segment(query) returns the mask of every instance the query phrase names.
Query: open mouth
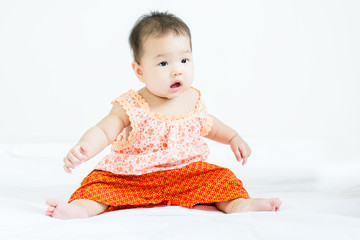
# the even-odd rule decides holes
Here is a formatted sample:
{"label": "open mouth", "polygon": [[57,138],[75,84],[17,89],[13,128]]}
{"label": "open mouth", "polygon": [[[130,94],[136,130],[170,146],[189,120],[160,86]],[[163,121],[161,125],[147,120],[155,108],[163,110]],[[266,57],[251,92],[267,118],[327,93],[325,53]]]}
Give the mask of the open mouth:
{"label": "open mouth", "polygon": [[178,81],[174,83],[169,87],[172,88],[177,88],[181,86],[181,82],[179,81]]}

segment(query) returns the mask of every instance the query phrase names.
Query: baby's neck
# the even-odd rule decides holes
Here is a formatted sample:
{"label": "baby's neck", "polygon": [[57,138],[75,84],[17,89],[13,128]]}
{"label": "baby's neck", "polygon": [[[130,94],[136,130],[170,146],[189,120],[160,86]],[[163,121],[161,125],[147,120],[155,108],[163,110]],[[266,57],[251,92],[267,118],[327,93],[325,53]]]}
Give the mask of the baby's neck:
{"label": "baby's neck", "polygon": [[138,92],[145,100],[149,105],[150,106],[156,106],[161,105],[175,99],[170,99],[158,96],[152,93],[145,87],[141,89]]}
{"label": "baby's neck", "polygon": [[149,107],[151,112],[163,115],[172,116],[181,116],[188,113],[194,109],[198,99],[198,94],[195,90],[190,88],[189,90],[174,98],[169,99],[160,97],[153,94],[147,89],[143,88],[138,91],[138,94],[145,100]]}

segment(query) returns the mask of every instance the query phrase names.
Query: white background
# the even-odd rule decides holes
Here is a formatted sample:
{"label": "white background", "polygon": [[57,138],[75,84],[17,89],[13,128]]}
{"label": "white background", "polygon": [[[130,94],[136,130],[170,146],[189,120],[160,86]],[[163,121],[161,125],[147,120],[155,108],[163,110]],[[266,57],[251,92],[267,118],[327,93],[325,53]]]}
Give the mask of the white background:
{"label": "white background", "polygon": [[168,10],[183,19],[192,31],[195,62],[195,86],[201,90],[206,101],[209,112],[235,128],[246,139],[264,138],[270,142],[273,138],[306,142],[308,148],[324,147],[325,158],[334,161],[359,161],[360,156],[357,150],[360,146],[360,69],[360,1],[327,1],[315,0],[293,1],[284,0],[230,1],[197,1],[191,0],[167,1],[8,1],[0,0],[0,143],[11,143],[75,141],[90,127],[103,118],[111,108],[111,100],[130,88],[138,89],[143,86],[136,78],[131,69],[132,58],[128,44],[128,36],[131,28],[139,16],[152,10]]}
{"label": "white background", "polygon": [[[360,1],[334,0],[258,0],[238,1],[222,0],[140,1],[42,0],[0,0],[0,239],[95,239],[105,234],[107,239],[118,239],[120,234],[125,239],[277,239],[345,239],[352,240],[359,239],[360,193],[360,96]],[[237,130],[251,146],[253,154],[244,168],[236,161],[228,146],[209,141],[211,153],[208,161],[231,169],[243,182],[251,197],[279,197],[283,202],[280,211],[275,213],[256,212],[226,215],[215,212],[191,210],[179,207],[136,209],[118,211],[83,220],[62,221],[45,217],[45,199],[52,198],[66,201],[82,180],[106,151],[75,169],[71,175],[64,172],[62,158],[86,130],[104,117],[111,108],[111,100],[130,88],[139,89],[142,85],[133,74],[131,67],[132,59],[127,41],[130,30],[137,18],[150,10],[168,10],[182,18],[192,30],[196,77],[194,86],[201,90],[210,112]]]}

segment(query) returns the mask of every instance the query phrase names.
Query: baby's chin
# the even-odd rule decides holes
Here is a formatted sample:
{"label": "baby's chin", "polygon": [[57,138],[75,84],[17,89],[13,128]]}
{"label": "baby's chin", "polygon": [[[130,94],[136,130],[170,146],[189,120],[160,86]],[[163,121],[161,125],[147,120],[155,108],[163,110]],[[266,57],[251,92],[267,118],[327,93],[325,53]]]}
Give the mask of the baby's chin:
{"label": "baby's chin", "polygon": [[171,88],[168,95],[167,94],[167,98],[171,99],[174,98],[175,98],[189,91],[190,90],[190,86],[180,85],[182,86],[175,88],[177,89]]}
{"label": "baby's chin", "polygon": [[161,89],[163,90],[157,89],[153,89],[146,87],[147,91],[153,95],[159,98],[166,99],[173,99],[179,96],[184,93],[190,89],[190,86],[185,85],[182,83],[175,83],[171,85],[166,89]]}

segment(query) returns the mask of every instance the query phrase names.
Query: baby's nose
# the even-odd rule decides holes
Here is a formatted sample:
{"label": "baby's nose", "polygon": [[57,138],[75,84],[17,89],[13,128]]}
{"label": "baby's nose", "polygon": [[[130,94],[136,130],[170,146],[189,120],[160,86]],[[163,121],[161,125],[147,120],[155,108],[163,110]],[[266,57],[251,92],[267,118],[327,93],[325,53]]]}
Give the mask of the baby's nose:
{"label": "baby's nose", "polygon": [[182,75],[182,71],[183,71],[181,66],[177,65],[175,65],[173,69],[172,74],[175,76]]}

